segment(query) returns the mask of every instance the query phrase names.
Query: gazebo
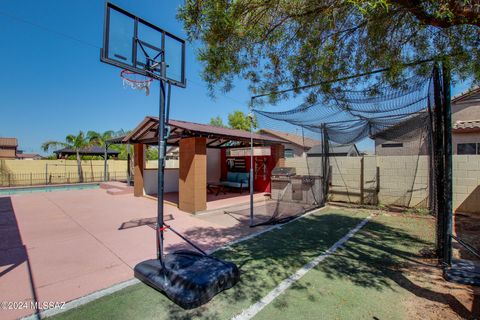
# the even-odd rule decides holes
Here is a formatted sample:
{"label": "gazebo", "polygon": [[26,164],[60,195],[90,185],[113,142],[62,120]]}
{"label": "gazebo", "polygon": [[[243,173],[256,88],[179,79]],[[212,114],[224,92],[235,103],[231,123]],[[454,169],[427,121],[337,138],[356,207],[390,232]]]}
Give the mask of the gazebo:
{"label": "gazebo", "polygon": [[[166,145],[179,147],[180,164],[178,170],[178,206],[180,210],[192,213],[205,210],[207,201],[206,191],[207,181],[207,149],[218,149],[223,150],[231,148],[244,148],[249,147],[251,138],[255,147],[269,147],[269,156],[272,167],[283,164],[279,163],[283,158],[283,146],[284,140],[269,136],[233,129],[177,120],[169,120],[168,126],[170,131]],[[145,145],[158,145],[158,117],[147,116],[134,130],[123,138],[121,142],[127,144],[132,144],[134,148],[134,196],[143,196],[146,188],[145,181],[146,176],[144,150]],[[220,171],[220,164],[214,163],[218,171]]]}
{"label": "gazebo", "polygon": [[[113,158],[118,158],[119,152],[115,150],[106,149],[100,146],[90,146],[92,147],[83,148],[78,151],[81,156],[100,156],[106,159],[110,157]],[[58,159],[64,159],[69,156],[76,155],[77,151],[74,149],[68,148],[64,148],[59,150],[54,151]]]}

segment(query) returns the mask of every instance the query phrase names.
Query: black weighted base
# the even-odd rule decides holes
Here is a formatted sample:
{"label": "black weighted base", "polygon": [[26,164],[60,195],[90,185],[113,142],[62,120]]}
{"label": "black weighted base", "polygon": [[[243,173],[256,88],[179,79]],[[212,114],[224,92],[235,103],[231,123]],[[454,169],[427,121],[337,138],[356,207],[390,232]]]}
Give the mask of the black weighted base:
{"label": "black weighted base", "polygon": [[445,270],[445,278],[449,281],[464,284],[476,286],[480,286],[480,264],[471,261],[459,259],[460,260],[453,260],[451,266]]}
{"label": "black weighted base", "polygon": [[169,254],[164,257],[165,271],[158,259],[153,259],[144,261],[136,265],[134,269],[134,273],[135,277],[157,290],[163,292],[174,302],[183,308],[188,309],[194,308],[206,303],[221,291],[231,288],[239,281],[239,271],[236,265],[230,262],[225,262],[221,260],[210,256],[206,256],[193,251],[183,250]]}

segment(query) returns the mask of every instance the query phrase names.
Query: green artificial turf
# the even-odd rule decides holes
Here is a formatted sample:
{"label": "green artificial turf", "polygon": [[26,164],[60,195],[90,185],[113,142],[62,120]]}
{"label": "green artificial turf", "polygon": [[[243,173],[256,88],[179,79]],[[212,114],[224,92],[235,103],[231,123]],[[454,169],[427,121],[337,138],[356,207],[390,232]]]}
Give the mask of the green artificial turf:
{"label": "green artificial turf", "polygon": [[344,248],[319,265],[258,314],[256,319],[393,319],[407,319],[405,300],[415,291],[415,287],[401,272],[398,267],[404,261],[417,259],[419,250],[425,247],[433,247],[433,225],[431,220],[397,216],[380,216],[374,218],[347,243]]}
{"label": "green artificial turf", "polygon": [[[216,256],[236,263],[241,270],[241,281],[233,288],[219,294],[208,304],[193,310],[184,310],[177,306],[160,293],[143,284],[135,285],[77,308],[58,315],[54,318],[64,319],[229,319],[259,300],[286,278],[327,249],[365,218],[369,213],[352,211],[328,209],[319,212],[224,250],[217,252]],[[420,247],[431,245],[430,225],[425,220],[405,217],[378,217],[368,223],[360,233],[349,241],[344,249],[339,250],[334,256],[328,258],[258,314],[259,318],[269,319],[328,318],[371,318],[377,315],[381,318],[402,318],[402,306],[399,302],[408,292],[396,284],[394,266],[403,259],[414,256]]]}

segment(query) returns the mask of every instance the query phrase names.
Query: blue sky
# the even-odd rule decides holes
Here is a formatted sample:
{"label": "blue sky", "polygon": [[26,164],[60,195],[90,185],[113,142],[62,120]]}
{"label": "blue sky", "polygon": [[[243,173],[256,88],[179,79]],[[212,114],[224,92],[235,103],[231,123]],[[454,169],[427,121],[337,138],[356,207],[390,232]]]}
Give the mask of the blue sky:
{"label": "blue sky", "polygon": [[[134,128],[146,115],[158,115],[158,82],[152,84],[152,91],[149,96],[124,88],[119,74],[121,69],[99,62],[99,49],[102,45],[104,2],[99,0],[66,1],[56,0],[29,1],[1,0],[0,5],[0,33],[2,37],[2,51],[3,69],[0,75],[0,86],[2,93],[0,102],[1,116],[0,136],[13,136],[19,139],[20,148],[27,152],[41,152],[41,143],[47,140],[63,140],[67,134],[90,130],[102,131]],[[250,97],[245,83],[238,81],[234,90],[226,95],[218,95],[214,101],[209,97],[207,88],[200,77],[201,65],[195,60],[193,47],[190,43],[187,47],[186,65],[187,89],[173,87],[171,118],[207,123],[211,117],[218,115],[226,119],[228,112],[238,109],[245,111]],[[141,0],[137,1],[117,0],[116,4],[177,35],[185,37],[181,23],[175,19],[176,11],[182,1]],[[11,15],[54,31],[50,31],[11,18],[5,15]],[[55,34],[63,33],[83,41],[77,41]]]}
{"label": "blue sky", "polygon": [[[121,69],[99,62],[99,49],[102,45],[104,2],[99,0],[66,1],[58,0],[1,0],[0,5],[0,32],[3,43],[1,53],[3,70],[0,74],[0,86],[2,93],[0,101],[0,136],[17,137],[21,148],[26,152],[43,153],[40,146],[46,140],[63,140],[66,134],[92,130],[101,132],[107,130],[132,129],[147,115],[158,115],[158,83],[154,83],[150,96],[124,88],[119,75]],[[217,114],[225,120],[229,112],[237,109],[246,112],[250,96],[245,81],[236,81],[234,90],[226,94],[217,94],[215,101],[209,97],[207,87],[200,78],[201,64],[194,59],[195,44],[188,44],[186,62],[187,89],[173,88],[171,118],[206,123]],[[115,4],[181,37],[185,37],[182,25],[175,17],[178,6],[184,1],[135,0],[116,0]],[[371,143],[361,143],[360,149],[371,149]],[[454,93],[465,89],[465,85],[454,88]]]}

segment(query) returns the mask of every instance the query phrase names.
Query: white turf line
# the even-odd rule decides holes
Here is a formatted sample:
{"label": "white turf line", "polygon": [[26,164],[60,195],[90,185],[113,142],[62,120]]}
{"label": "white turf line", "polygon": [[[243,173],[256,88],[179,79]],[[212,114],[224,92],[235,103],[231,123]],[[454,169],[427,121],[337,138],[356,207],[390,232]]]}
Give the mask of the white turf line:
{"label": "white turf line", "polygon": [[232,320],[247,320],[252,318],[275,299],[288,289],[293,284],[304,276],[308,272],[341,247],[352,237],[373,217],[370,215],[362,221],[346,235],[339,240],[326,251],[305,265],[300,269],[283,281],[275,288],[259,301],[232,318]]}
{"label": "white turf line", "polygon": [[[119,283],[107,288],[91,293],[87,295],[68,302],[60,309],[48,309],[40,312],[40,318],[49,317],[56,315],[89,303],[103,297],[114,293],[135,284],[140,283],[139,279],[133,278],[132,279]],[[286,223],[272,226],[260,231],[253,233],[241,238],[232,241],[225,245],[206,252],[211,254],[217,251],[229,248],[233,245],[250,239],[271,231],[282,228],[284,226],[295,221],[303,218],[315,213],[325,210],[328,206],[325,206],[306,213],[287,222]],[[34,320],[39,319],[37,314],[32,314],[28,316],[22,317],[21,320]]]}

